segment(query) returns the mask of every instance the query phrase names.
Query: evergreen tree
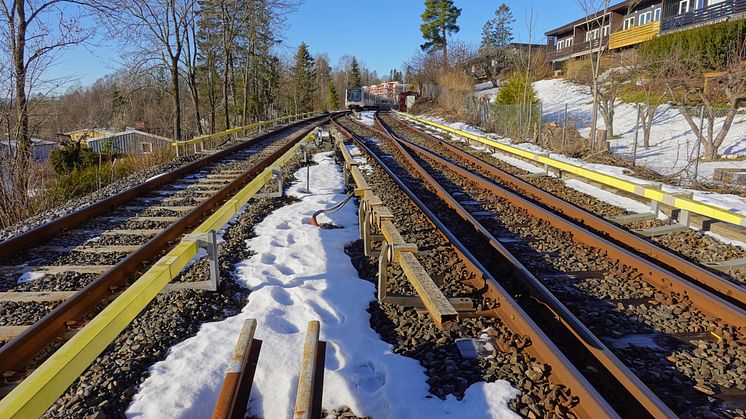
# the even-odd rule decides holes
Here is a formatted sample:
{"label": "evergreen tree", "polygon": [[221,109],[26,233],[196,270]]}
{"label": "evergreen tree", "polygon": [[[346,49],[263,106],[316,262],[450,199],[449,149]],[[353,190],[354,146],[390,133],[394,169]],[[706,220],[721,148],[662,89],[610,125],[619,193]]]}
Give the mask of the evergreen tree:
{"label": "evergreen tree", "polygon": [[514,21],[510,8],[504,3],[495,10],[495,16],[487,21],[483,27],[482,38],[480,49],[488,53],[498,49],[506,47],[513,40],[512,29],[512,25]]}
{"label": "evergreen tree", "polygon": [[350,68],[350,74],[348,88],[359,88],[363,85],[361,73],[359,65],[357,59],[353,56]]}
{"label": "evergreen tree", "polygon": [[399,70],[395,69],[392,69],[389,74],[388,81],[397,81],[401,82],[402,80],[402,74]]}
{"label": "evergreen tree", "polygon": [[426,42],[420,46],[422,50],[430,52],[436,50],[441,50],[443,55],[443,64],[444,68],[448,68],[448,62],[447,43],[448,34],[456,33],[460,30],[456,23],[461,13],[461,9],[454,6],[453,0],[425,0],[425,10],[421,16],[423,22],[420,27],[421,32]]}
{"label": "evergreen tree", "polygon": [[313,94],[315,90],[315,81],[314,60],[309,52],[306,43],[301,43],[295,55],[295,63],[292,74],[292,87],[293,91],[292,104],[296,113],[303,113],[313,111]]}
{"label": "evergreen tree", "polygon": [[327,91],[326,110],[336,110],[340,108],[340,103],[339,99],[334,83],[329,82]]}

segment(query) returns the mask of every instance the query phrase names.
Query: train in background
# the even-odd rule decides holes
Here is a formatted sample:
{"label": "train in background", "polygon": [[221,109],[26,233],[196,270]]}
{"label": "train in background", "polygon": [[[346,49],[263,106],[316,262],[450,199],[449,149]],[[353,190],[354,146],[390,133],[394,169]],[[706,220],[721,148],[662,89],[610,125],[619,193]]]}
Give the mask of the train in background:
{"label": "train in background", "polygon": [[346,91],[346,99],[345,104],[346,108],[358,110],[363,109],[388,109],[395,108],[400,109],[401,99],[402,94],[408,96],[414,94],[410,89],[410,85],[401,83],[396,80],[391,82],[384,82],[376,85],[366,86],[359,88],[351,88]]}
{"label": "train in background", "polygon": [[352,110],[377,109],[391,109],[395,105],[394,101],[382,96],[377,96],[370,93],[362,88],[352,88],[346,90],[345,108]]}

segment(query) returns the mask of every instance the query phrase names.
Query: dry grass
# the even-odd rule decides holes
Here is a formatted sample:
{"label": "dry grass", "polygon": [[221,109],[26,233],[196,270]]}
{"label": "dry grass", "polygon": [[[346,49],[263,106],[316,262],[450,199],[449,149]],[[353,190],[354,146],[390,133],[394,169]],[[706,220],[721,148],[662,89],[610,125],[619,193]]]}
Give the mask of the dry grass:
{"label": "dry grass", "polygon": [[27,194],[24,187],[18,187],[17,178],[11,174],[17,173],[14,160],[9,158],[0,158],[0,180],[3,186],[0,195],[0,227],[4,228],[13,225],[26,219],[62,205],[69,200],[89,194],[118,180],[155,166],[169,162],[175,157],[173,151],[169,149],[146,155],[133,155],[117,159],[112,163],[108,162],[57,176],[49,162],[33,162],[28,170],[30,183]]}
{"label": "dry grass", "polygon": [[460,71],[453,70],[440,73],[437,77],[437,83],[440,88],[440,93],[437,99],[437,104],[441,111],[448,114],[457,115],[462,111],[465,99],[471,95],[474,89],[472,77]]}

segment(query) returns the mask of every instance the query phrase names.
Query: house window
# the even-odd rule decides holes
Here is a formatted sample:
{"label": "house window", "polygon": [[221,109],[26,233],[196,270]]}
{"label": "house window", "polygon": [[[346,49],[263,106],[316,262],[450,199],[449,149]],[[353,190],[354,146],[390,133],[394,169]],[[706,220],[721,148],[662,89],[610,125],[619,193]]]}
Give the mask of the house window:
{"label": "house window", "polygon": [[648,23],[652,21],[652,12],[648,11],[639,15],[639,25],[643,25]]}
{"label": "house window", "polygon": [[585,40],[588,41],[594,40],[598,38],[599,29],[595,29],[586,33]]}
{"label": "house window", "polygon": [[689,10],[689,0],[681,0],[679,3],[679,9],[678,13],[680,14],[687,13]]}
{"label": "house window", "polygon": [[610,29],[610,25],[607,25],[603,27],[603,35],[604,37],[609,35]]}
{"label": "house window", "polygon": [[573,38],[569,38],[565,40],[566,47],[570,47],[572,46],[574,41]]}
{"label": "house window", "polygon": [[626,30],[631,28],[634,27],[635,21],[635,17],[629,17],[624,20],[623,26],[623,30]]}
{"label": "house window", "polygon": [[556,46],[557,51],[558,50],[561,50],[563,47],[564,42],[563,41],[559,41]]}
{"label": "house window", "polygon": [[661,18],[661,8],[658,8],[654,10],[653,17],[654,15],[653,20],[655,21],[659,21]]}
{"label": "house window", "polygon": [[143,154],[151,154],[152,152],[152,143],[148,142],[142,142],[141,144],[140,142],[141,152]]}

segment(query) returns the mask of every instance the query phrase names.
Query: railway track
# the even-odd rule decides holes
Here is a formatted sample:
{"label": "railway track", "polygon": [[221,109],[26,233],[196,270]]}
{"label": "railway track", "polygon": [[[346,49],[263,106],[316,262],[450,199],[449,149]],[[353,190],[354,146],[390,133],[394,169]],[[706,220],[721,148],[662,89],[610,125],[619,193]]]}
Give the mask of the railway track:
{"label": "railway track", "polygon": [[[745,252],[739,252],[731,246],[714,243],[714,239],[694,232],[678,232],[671,234],[672,238],[666,239],[666,235],[652,237],[656,243],[634,234],[629,230],[663,225],[664,221],[646,219],[625,222],[625,228],[617,226],[606,219],[622,219],[629,214],[615,206],[591,198],[562,184],[561,180],[544,176],[525,177],[528,173],[473,148],[468,144],[445,141],[399,118],[386,114],[380,117],[390,128],[394,128],[403,137],[422,145],[445,156],[455,156],[475,168],[500,185],[524,196],[535,202],[593,230],[597,233],[678,274],[684,276],[742,308],[746,307],[746,284],[740,275],[711,270],[701,265],[700,261],[712,262],[718,253],[730,253],[733,259],[743,256]],[[676,248],[675,236],[688,236],[681,241],[688,241],[715,254],[703,255]]]}
{"label": "railway track", "polygon": [[[643,412],[659,418],[687,412],[694,414],[710,411],[736,415],[743,399],[738,369],[743,361],[743,339],[739,329],[743,324],[743,310],[728,302],[602,238],[560,217],[538,211],[533,203],[513,196],[484,177],[472,174],[468,170],[483,174],[469,159],[462,159],[459,166],[415,145],[362,126],[346,123],[351,130],[379,139],[374,146],[389,151],[385,161],[398,160],[448,203],[449,211],[459,214],[464,230],[481,237],[482,250],[475,246],[475,254],[489,247],[492,253],[480,255],[480,261],[501,260],[503,267],[495,267],[502,282],[523,304],[546,305],[554,316],[561,319],[565,332],[577,337],[575,345],[561,347],[586,375],[590,368],[604,373],[589,375],[589,380],[596,386],[612,380],[620,384],[601,392],[620,413]],[[686,371],[686,360],[692,354],[706,359],[704,369],[711,374]],[[709,358],[733,360],[730,365],[707,365]],[[698,304],[679,294],[683,286],[687,295],[696,295]],[[641,345],[633,339],[668,342]],[[556,322],[541,323],[545,328],[556,329]],[[584,356],[573,356],[578,346],[583,348]],[[587,240],[603,250],[586,245]],[[713,397],[716,388],[721,388],[717,398]],[[541,313],[541,307],[534,307],[533,312]],[[655,274],[667,280],[659,282]]]}
{"label": "railway track", "polygon": [[[0,349],[0,370],[5,380],[3,395],[7,393],[68,338],[83,327],[89,319],[125,290],[132,279],[189,232],[190,228],[208,216],[226,200],[281,156],[315,127],[324,122],[327,116],[320,116],[281,127],[273,131],[215,152],[175,170],[155,177],[139,185],[0,243],[0,273],[2,277],[0,299],[4,314],[0,331],[6,341]],[[169,284],[170,290],[189,289],[213,289],[217,284],[210,281]]]}

